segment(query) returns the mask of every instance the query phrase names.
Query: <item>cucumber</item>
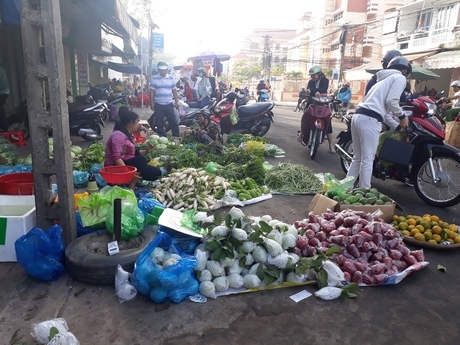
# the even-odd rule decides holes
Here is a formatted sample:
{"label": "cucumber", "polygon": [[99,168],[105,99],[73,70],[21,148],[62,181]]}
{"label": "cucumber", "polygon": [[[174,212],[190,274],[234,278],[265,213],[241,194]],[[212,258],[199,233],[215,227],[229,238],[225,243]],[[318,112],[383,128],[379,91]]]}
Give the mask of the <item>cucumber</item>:
{"label": "cucumber", "polygon": [[334,200],[340,202],[341,200],[342,199],[338,196],[334,196],[333,199]]}
{"label": "cucumber", "polygon": [[350,205],[350,202],[348,200],[344,200],[343,199],[342,204],[346,205]]}
{"label": "cucumber", "polygon": [[392,202],[391,201],[388,201],[384,202],[384,205],[392,205]]}
{"label": "cucumber", "polygon": [[365,205],[369,203],[368,198],[361,198],[359,201],[359,203],[361,203]]}
{"label": "cucumber", "polygon": [[353,196],[348,198],[345,200],[351,203],[349,204],[354,204],[358,202],[360,199],[360,198],[356,196]]}
{"label": "cucumber", "polygon": [[366,193],[365,196],[367,198],[378,198],[372,193]]}
{"label": "cucumber", "polygon": [[378,191],[376,188],[371,188],[370,191],[370,193],[374,194],[378,199],[380,193]]}
{"label": "cucumber", "polygon": [[385,202],[389,202],[390,200],[390,198],[386,195],[381,194],[379,197],[379,199]]}
{"label": "cucumber", "polygon": [[358,206],[363,206],[363,204],[358,202],[353,204],[354,205],[358,205],[356,206],[360,205]]}
{"label": "cucumber", "polygon": [[375,205],[384,205],[384,201],[380,200],[382,199],[378,199],[375,201]]}
{"label": "cucumber", "polygon": [[368,203],[372,205],[376,203],[375,202],[377,201],[377,198],[375,197],[371,198],[368,198]]}
{"label": "cucumber", "polygon": [[347,198],[354,196],[351,194],[346,193],[339,195],[339,196],[342,202],[343,201],[347,199],[349,199]]}

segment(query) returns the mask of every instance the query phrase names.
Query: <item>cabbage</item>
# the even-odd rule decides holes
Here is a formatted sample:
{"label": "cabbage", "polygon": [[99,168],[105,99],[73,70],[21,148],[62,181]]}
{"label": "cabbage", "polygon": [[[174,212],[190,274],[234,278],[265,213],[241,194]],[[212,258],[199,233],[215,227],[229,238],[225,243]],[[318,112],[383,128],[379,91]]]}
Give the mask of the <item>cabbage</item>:
{"label": "cabbage", "polygon": [[149,139],[150,141],[155,140],[153,141],[158,141],[160,138],[158,135],[154,134],[152,135],[150,135]]}
{"label": "cabbage", "polygon": [[71,158],[74,159],[75,159],[76,156],[74,152],[71,151],[70,154],[71,154]]}
{"label": "cabbage", "polygon": [[159,150],[163,150],[167,149],[167,145],[165,144],[160,144],[156,145],[156,148]]}
{"label": "cabbage", "polygon": [[25,165],[30,166],[32,166],[33,165],[32,156],[30,153],[26,158],[25,157],[22,163]]}
{"label": "cabbage", "polygon": [[159,140],[160,144],[168,144],[169,141],[167,137],[160,137]]}
{"label": "cabbage", "polygon": [[76,145],[72,145],[70,148],[71,152],[72,152],[76,155],[80,154],[82,152],[82,148],[81,147]]}

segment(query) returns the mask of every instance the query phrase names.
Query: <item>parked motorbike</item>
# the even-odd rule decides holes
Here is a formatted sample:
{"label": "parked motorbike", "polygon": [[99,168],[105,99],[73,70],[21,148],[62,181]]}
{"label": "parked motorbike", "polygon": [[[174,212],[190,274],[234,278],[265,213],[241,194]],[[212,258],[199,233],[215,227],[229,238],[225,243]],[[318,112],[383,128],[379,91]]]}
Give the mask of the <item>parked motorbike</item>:
{"label": "parked motorbike", "polygon": [[96,104],[91,104],[90,106],[76,102],[73,103],[68,103],[69,109],[69,119],[70,133],[71,135],[80,136],[84,139],[89,141],[102,139],[101,130],[101,126],[106,127],[103,118],[103,114],[107,106],[104,101]]}
{"label": "parked motorbike", "polygon": [[[374,161],[373,175],[384,180],[389,178],[404,182],[409,181],[413,183],[417,195],[427,204],[439,207],[449,207],[460,203],[460,151],[454,147],[444,143],[445,134],[443,126],[439,119],[435,116],[434,102],[427,97],[422,96],[413,100],[408,100],[404,108],[409,120],[409,126],[407,131],[408,143],[414,146],[411,156],[406,165],[393,164],[393,165],[384,164],[376,157]],[[347,116],[345,120],[348,129],[339,134],[336,150],[340,157],[343,170],[347,172],[351,163],[353,154],[353,145],[350,128],[351,124],[351,116]],[[402,152],[395,152],[396,157]]]}
{"label": "parked motorbike", "polygon": [[325,94],[323,94],[319,97],[308,96],[312,100],[312,104],[307,109],[303,116],[301,125],[303,134],[302,143],[310,148],[310,157],[313,161],[316,156],[319,146],[324,140],[327,130],[330,125],[332,113],[329,104],[332,99]]}
{"label": "parked motorbike", "polygon": [[[6,131],[22,131],[24,134],[24,139],[28,139],[30,135],[29,126],[29,122],[27,108],[27,100],[23,100],[15,109],[15,113],[7,118],[0,119],[0,128]],[[13,139],[17,139],[13,137]]]}
{"label": "parked motorbike", "polygon": [[109,95],[110,91],[110,85],[108,84],[100,84],[93,86],[89,83],[88,85],[89,89],[87,93],[87,95],[92,96],[94,100],[107,99]]}
{"label": "parked motorbike", "polygon": [[215,106],[214,111],[215,114],[210,116],[210,119],[215,122],[220,124],[222,133],[226,134],[235,133],[251,134],[254,136],[264,136],[269,131],[274,115],[272,111],[275,105],[275,102],[254,103],[247,105],[243,105],[236,108],[237,118],[236,124],[232,124],[231,117],[233,110],[236,106],[235,101],[239,98],[235,92],[230,92],[224,99]]}
{"label": "parked motorbike", "polygon": [[[81,95],[75,97],[75,102],[72,103],[73,107],[77,107],[77,104],[81,104],[82,106],[89,107],[97,104],[99,106],[102,108],[102,113],[101,111],[103,121],[107,121],[109,113],[109,109],[107,103],[103,100],[97,102],[96,103],[91,95]],[[70,92],[68,90],[67,97],[67,99],[70,95]],[[69,101],[68,104],[72,104]]]}
{"label": "parked motorbike", "polygon": [[[217,103],[216,99],[212,98],[208,104],[204,108],[199,108],[199,104],[196,102],[190,102],[186,104],[197,106],[196,108],[192,108],[183,116],[179,116],[180,119],[179,126],[189,127],[198,122],[197,114],[203,111],[207,111],[211,113],[213,112],[213,110]],[[158,131],[156,120],[156,116],[152,115],[148,121],[151,129],[155,132],[159,132]],[[171,130],[169,123],[167,119],[165,119],[165,131],[166,133]]]}

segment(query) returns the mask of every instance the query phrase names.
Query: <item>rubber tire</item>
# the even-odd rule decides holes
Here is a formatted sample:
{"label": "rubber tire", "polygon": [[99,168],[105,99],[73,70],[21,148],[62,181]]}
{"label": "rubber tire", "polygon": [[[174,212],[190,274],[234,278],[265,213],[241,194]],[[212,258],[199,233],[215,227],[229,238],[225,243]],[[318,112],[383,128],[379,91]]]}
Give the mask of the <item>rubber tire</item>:
{"label": "rubber tire", "polygon": [[[456,197],[450,201],[442,202],[436,202],[427,198],[428,197],[424,196],[420,189],[418,182],[418,178],[416,178],[416,180],[414,184],[414,188],[417,194],[426,204],[431,205],[437,207],[441,207],[443,208],[452,206],[456,205],[460,203],[460,194]],[[437,155],[434,155],[433,158],[442,158],[444,157],[449,158],[454,160],[458,163],[460,164],[460,157],[458,157],[452,154],[441,154]],[[418,175],[421,169],[425,164],[425,163],[420,166],[415,175],[416,176],[418,177]]]}
{"label": "rubber tire", "polygon": [[271,121],[269,121],[267,126],[260,127],[262,126],[257,126],[257,129],[262,128],[264,129],[261,131],[254,132],[250,133],[254,136],[257,136],[262,137],[267,134],[271,126]]}
{"label": "rubber tire", "polygon": [[310,157],[313,161],[315,159],[319,146],[322,140],[322,130],[315,129],[314,131],[315,131],[313,135],[313,141],[311,145],[310,153]]}
{"label": "rubber tire", "polygon": [[[342,145],[340,145],[343,149],[349,153],[348,150],[351,143],[352,145],[353,141],[351,140]],[[346,169],[344,160],[341,158],[340,157],[340,161],[342,169],[345,173],[346,174],[348,173],[348,169]]]}
{"label": "rubber tire", "polygon": [[[87,128],[93,130],[97,135],[101,135],[102,132],[101,129],[100,125],[96,123],[89,125],[84,128]],[[88,138],[86,136],[82,138],[88,141],[94,141],[94,139]]]}
{"label": "rubber tire", "polygon": [[[26,124],[21,123],[17,122],[12,122],[8,127],[7,131],[20,131],[24,132],[24,140],[27,140],[30,136],[30,131],[28,125]],[[23,126],[23,128],[21,131],[21,126]],[[16,140],[18,140],[14,138],[14,137],[12,138]]]}
{"label": "rubber tire", "polygon": [[65,263],[67,272],[72,278],[92,284],[113,285],[114,283],[116,267],[119,263],[126,271],[132,272],[134,268],[134,263],[140,254],[155,236],[155,231],[146,230],[139,234],[142,240],[142,244],[139,248],[123,251],[113,256],[104,256],[89,252],[86,249],[88,243],[94,240],[112,242],[112,235],[104,230],[100,234],[92,233],[79,237],[67,246],[65,252]]}

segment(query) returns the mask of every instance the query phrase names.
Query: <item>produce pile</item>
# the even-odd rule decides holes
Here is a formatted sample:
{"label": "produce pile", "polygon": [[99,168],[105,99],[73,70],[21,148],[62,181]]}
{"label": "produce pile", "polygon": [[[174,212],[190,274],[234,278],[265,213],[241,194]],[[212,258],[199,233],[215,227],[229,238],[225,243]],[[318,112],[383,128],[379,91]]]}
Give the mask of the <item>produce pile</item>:
{"label": "produce pile", "polygon": [[326,192],[326,196],[338,202],[342,205],[392,205],[392,201],[388,196],[381,193],[375,188],[363,189],[365,188],[356,188],[349,191],[345,191],[342,193],[337,193],[333,190],[329,190]]}
{"label": "produce pile", "polygon": [[[366,285],[377,285],[384,284],[388,278],[404,270],[410,266],[425,262],[423,250],[410,251],[405,245],[398,231],[391,225],[387,224],[376,215],[360,211],[346,210],[336,213],[329,210],[320,216],[310,213],[307,219],[295,222],[294,226],[299,232],[293,252],[302,257],[308,258],[325,252],[332,247],[336,247],[341,251],[333,255],[333,260],[344,272],[345,280]],[[300,264],[301,265],[309,259],[301,259]]]}
{"label": "produce pile", "polygon": [[199,292],[207,297],[216,298],[216,292],[225,292],[230,288],[239,289],[243,288],[254,289],[277,282],[289,281],[294,282],[303,282],[307,278],[303,276],[296,276],[292,269],[299,259],[298,255],[287,251],[295,246],[298,234],[295,228],[272,218],[267,215],[260,218],[256,217],[246,217],[240,209],[233,207],[223,221],[217,212],[213,218],[213,223],[206,223],[210,221],[205,212],[200,212],[195,215],[194,221],[209,230],[209,235],[202,239],[204,243],[198,246],[195,253],[198,262],[195,268],[197,278],[200,282]]}
{"label": "produce pile", "polygon": [[17,155],[16,150],[16,146],[13,144],[9,143],[7,139],[3,138],[0,137],[0,165],[14,165],[16,162]]}
{"label": "produce pile", "polygon": [[316,177],[312,171],[303,165],[299,164],[284,163],[280,163],[267,171],[264,181],[266,186],[270,189],[275,192],[291,194],[314,194],[322,191],[323,185],[320,180]]}
{"label": "produce pile", "polygon": [[223,195],[224,191],[231,185],[225,179],[208,173],[203,169],[185,168],[173,172],[167,177],[163,177],[160,181],[161,183],[153,190],[153,194],[156,199],[168,207],[181,211],[187,209],[191,209],[207,211],[217,203],[216,195]]}
{"label": "produce pile", "polygon": [[105,148],[102,144],[98,143],[93,143],[86,149],[82,149],[81,147],[74,145],[71,146],[72,161],[73,169],[78,171],[89,172],[91,168],[94,164],[103,164],[105,159]]}
{"label": "produce pile", "polygon": [[392,223],[395,227],[402,235],[414,238],[416,240],[433,244],[447,244],[460,243],[460,236],[457,225],[448,223],[443,221],[436,215],[426,214],[422,216],[409,215],[405,216],[401,216],[393,215]]}

